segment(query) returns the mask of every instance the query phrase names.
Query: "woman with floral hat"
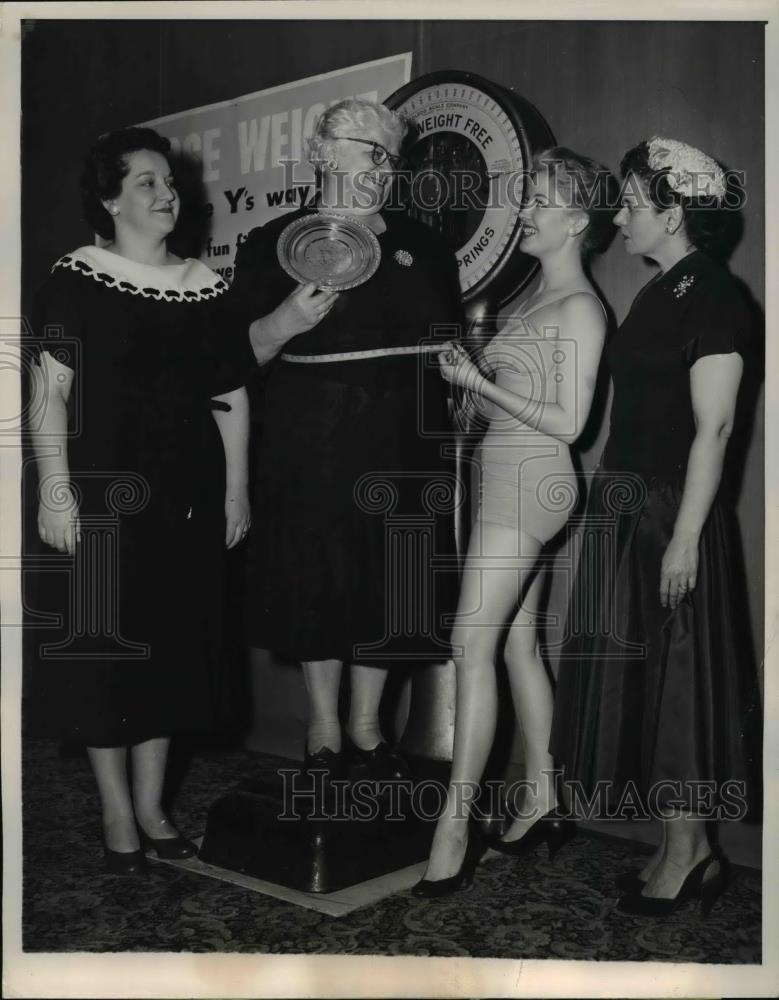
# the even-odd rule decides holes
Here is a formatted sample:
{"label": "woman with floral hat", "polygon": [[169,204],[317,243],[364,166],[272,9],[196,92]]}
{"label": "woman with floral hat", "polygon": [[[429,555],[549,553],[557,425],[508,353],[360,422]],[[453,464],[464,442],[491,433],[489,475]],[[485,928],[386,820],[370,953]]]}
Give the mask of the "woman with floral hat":
{"label": "woman with floral hat", "polygon": [[[622,160],[622,207],[615,219],[629,253],[650,258],[661,270],[639,293],[607,352],[614,385],[610,432],[589,496],[583,552],[569,615],[568,642],[561,659],[550,749],[563,765],[574,801],[600,801],[616,817],[627,800],[662,820],[663,841],[642,871],[619,878],[621,912],[662,917],[687,899],[697,899],[706,914],[726,884],[726,861],[709,842],[706,820],[745,812],[751,758],[744,734],[748,700],[754,686],[734,620],[738,602],[733,595],[735,539],[722,484],[750,324],[749,309],[735,281],[719,262],[729,225],[727,180],[719,164],[700,151],[678,141],[655,137],[629,150]],[[586,626],[575,611],[589,607]]]}

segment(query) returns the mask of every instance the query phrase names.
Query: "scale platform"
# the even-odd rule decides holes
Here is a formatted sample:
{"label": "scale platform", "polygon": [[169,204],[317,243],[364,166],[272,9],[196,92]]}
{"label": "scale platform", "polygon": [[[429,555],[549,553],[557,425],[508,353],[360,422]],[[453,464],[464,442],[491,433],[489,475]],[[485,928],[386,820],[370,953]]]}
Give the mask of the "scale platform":
{"label": "scale platform", "polygon": [[272,774],[245,781],[214,802],[209,811],[199,857],[204,863],[307,893],[332,893],[427,860],[450,764],[444,762],[412,761],[412,779],[399,782],[341,781],[326,784],[322,773],[307,775],[296,761]]}

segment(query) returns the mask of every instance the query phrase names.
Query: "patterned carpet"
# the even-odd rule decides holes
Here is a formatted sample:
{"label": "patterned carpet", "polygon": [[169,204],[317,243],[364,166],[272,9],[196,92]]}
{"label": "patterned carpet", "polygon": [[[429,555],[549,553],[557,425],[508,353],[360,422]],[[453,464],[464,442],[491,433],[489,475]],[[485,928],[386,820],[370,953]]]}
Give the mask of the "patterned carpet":
{"label": "patterned carpet", "polygon": [[[614,875],[636,868],[647,848],[618,838],[581,833],[550,866],[542,849],[519,861],[497,855],[484,860],[469,891],[429,903],[403,892],[337,919],[164,865],[153,865],[146,879],[119,879],[103,873],[96,791],[85,757],[60,755],[53,742],[27,741],[23,759],[24,843],[23,943],[25,951],[161,951],[313,954],[318,953],[732,963],[760,963],[761,883],[759,872],[734,866],[732,884],[705,921],[691,903],[663,921],[625,916],[615,911]],[[195,754],[183,768],[172,812],[179,824],[192,837],[203,831],[208,805],[231,785],[277,766],[278,761],[237,750],[211,749]]]}

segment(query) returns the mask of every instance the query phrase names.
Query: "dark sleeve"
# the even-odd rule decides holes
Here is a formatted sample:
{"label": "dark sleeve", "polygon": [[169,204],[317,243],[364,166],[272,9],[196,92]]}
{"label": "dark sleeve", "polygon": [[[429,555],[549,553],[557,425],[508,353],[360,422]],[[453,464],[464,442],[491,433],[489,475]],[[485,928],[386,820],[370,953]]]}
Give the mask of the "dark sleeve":
{"label": "dark sleeve", "polygon": [[733,281],[725,273],[724,280],[709,280],[697,291],[685,317],[684,342],[684,354],[687,365],[691,367],[702,357],[736,352],[745,357],[750,334],[751,319],[745,299]]}
{"label": "dark sleeve", "polygon": [[41,355],[45,350],[59,362],[77,372],[82,354],[85,329],[82,278],[58,269],[51,274],[35,295],[32,310],[32,338],[27,341],[30,359],[35,363],[41,364]]}
{"label": "dark sleeve", "polygon": [[[212,334],[212,348],[214,356],[214,375],[211,385],[211,395],[215,396],[227,393],[245,386],[251,378],[257,366],[249,341],[248,326],[230,307],[227,293],[209,303]],[[228,408],[217,405],[217,409]]]}
{"label": "dark sleeve", "polygon": [[296,283],[283,272],[278,262],[276,249],[280,228],[278,222],[274,221],[251,231],[246,240],[238,247],[235,260],[234,277],[227,295],[227,304],[236,322],[242,322],[247,327],[257,319],[268,314],[294,289]]}
{"label": "dark sleeve", "polygon": [[243,384],[259,384],[267,377],[269,365],[259,366],[251,349],[249,338],[249,326],[256,320],[268,314],[296,287],[296,283],[283,271],[278,262],[276,247],[281,227],[277,219],[250,232],[247,238],[237,249],[233,280],[221,306],[221,321],[224,328],[230,330],[231,351],[234,362],[243,373]]}

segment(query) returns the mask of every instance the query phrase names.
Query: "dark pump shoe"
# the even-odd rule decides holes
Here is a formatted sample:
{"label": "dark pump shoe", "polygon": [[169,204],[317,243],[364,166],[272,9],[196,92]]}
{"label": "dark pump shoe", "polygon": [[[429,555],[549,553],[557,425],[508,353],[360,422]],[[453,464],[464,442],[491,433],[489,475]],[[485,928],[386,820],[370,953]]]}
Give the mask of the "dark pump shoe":
{"label": "dark pump shoe", "polygon": [[153,849],[159,858],[167,860],[182,860],[197,855],[198,850],[195,844],[180,835],[174,838],[152,838],[139,829],[142,847],[147,850]]}
{"label": "dark pump shoe", "polygon": [[409,779],[410,773],[406,761],[384,741],[379,742],[377,746],[369,750],[365,750],[356,746],[349,738],[345,740],[352,775],[355,780],[386,781],[397,781]]}
{"label": "dark pump shoe", "polygon": [[474,875],[485,849],[485,840],[479,828],[473,824],[469,828],[469,837],[464,858],[459,870],[453,876],[439,880],[429,880],[423,879],[411,888],[411,892],[413,896],[426,899],[440,898],[454,893],[471,885]]}
{"label": "dark pump shoe", "polygon": [[637,874],[629,873],[623,873],[615,878],[614,883],[619,892],[625,895],[629,895],[640,894],[647,882]]}
{"label": "dark pump shoe", "polygon": [[550,862],[554,861],[555,856],[562,847],[575,836],[576,829],[575,824],[572,820],[561,815],[555,810],[551,810],[535,822],[522,837],[511,841],[504,841],[498,838],[491,840],[489,846],[500,853],[517,858],[522,857],[529,853],[540,844],[546,843]]}
{"label": "dark pump shoe", "polygon": [[[617,908],[622,913],[640,916],[662,917],[671,914],[685,901],[695,899],[699,901],[702,916],[707,916],[717,899],[726,887],[728,874],[726,858],[711,853],[690,871],[681,886],[676,896],[667,898],[645,896],[640,893],[624,896],[618,901]],[[717,864],[717,869],[707,880],[706,875]]]}
{"label": "dark pump shoe", "polygon": [[123,876],[135,876],[145,874],[148,870],[145,856],[142,850],[127,852],[113,851],[104,845],[104,864],[107,871],[111,874]]}

